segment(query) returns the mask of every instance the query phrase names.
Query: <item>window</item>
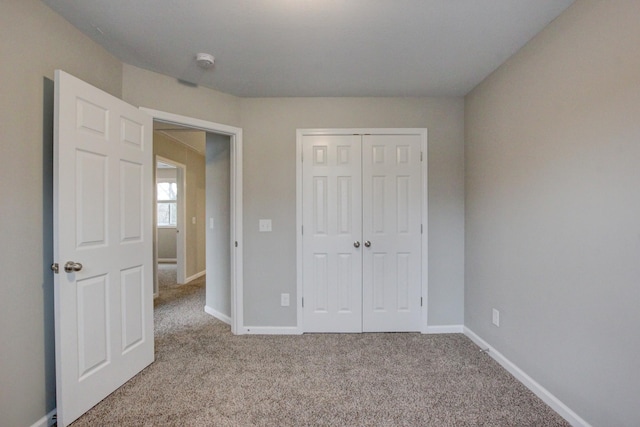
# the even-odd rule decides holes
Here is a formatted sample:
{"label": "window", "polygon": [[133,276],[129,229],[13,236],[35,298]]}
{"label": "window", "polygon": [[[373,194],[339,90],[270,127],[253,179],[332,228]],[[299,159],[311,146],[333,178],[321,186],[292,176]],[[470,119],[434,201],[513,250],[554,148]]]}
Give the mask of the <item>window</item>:
{"label": "window", "polygon": [[157,219],[159,227],[177,227],[177,184],[174,182],[159,182],[157,185]]}

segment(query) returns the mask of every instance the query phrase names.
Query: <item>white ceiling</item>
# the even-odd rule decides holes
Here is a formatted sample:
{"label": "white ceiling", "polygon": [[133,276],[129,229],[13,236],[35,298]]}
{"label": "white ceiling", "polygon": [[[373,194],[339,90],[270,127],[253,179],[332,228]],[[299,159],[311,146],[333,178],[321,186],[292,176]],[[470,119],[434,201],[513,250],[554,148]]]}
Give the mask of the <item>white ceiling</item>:
{"label": "white ceiling", "polygon": [[[571,4],[573,0],[174,0],[42,0],[48,5],[125,63],[154,71],[234,95],[246,97],[302,96],[461,96],[467,93]],[[197,68],[194,59],[196,52],[212,53],[216,58],[215,67],[207,71]]]}

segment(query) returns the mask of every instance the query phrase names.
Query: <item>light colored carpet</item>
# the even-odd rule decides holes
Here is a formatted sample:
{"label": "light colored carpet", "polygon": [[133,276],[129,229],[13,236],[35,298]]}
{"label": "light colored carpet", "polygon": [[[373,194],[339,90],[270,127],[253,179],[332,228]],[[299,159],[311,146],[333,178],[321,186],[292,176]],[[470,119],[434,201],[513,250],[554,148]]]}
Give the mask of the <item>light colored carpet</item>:
{"label": "light colored carpet", "polygon": [[156,361],[150,366],[79,419],[73,426],[422,426],[568,426],[567,423],[463,335],[377,334],[317,334],[298,336],[233,336],[228,326],[204,313],[204,277],[188,285],[164,285],[155,306]]}

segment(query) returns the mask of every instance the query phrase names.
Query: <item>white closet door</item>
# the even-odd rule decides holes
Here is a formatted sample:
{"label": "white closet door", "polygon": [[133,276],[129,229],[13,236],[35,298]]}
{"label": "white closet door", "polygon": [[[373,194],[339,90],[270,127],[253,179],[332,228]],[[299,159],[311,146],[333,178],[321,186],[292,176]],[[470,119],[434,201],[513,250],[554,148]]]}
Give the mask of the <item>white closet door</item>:
{"label": "white closet door", "polygon": [[421,209],[422,202],[421,169],[421,137],[417,135],[364,135],[363,140],[362,168],[363,172],[363,260],[363,332],[405,331],[420,331],[421,307]]}
{"label": "white closet door", "polygon": [[303,263],[304,327],[306,332],[360,332],[362,328],[362,248],[360,244],[362,228],[361,185],[361,137],[357,135],[317,135],[305,137],[303,144]]}

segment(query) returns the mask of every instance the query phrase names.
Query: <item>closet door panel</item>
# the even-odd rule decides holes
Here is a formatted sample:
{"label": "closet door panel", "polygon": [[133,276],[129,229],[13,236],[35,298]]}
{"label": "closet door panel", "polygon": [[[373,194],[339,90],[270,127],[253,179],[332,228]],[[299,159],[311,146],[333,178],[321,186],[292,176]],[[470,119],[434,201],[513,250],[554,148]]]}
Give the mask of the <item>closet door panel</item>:
{"label": "closet door panel", "polygon": [[303,141],[303,237],[303,288],[304,304],[303,311],[305,332],[360,332],[362,328],[362,247],[355,247],[354,242],[361,240],[362,224],[361,137],[356,135],[315,135],[305,137]]}
{"label": "closet door panel", "polygon": [[363,331],[375,332],[394,331],[420,331],[421,308],[420,304],[421,290],[421,213],[422,197],[421,174],[421,139],[419,135],[364,135],[363,139],[362,158],[363,241],[371,244],[363,248]]}

